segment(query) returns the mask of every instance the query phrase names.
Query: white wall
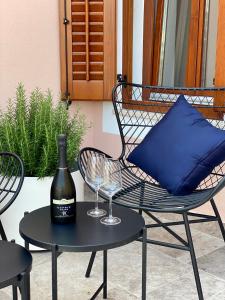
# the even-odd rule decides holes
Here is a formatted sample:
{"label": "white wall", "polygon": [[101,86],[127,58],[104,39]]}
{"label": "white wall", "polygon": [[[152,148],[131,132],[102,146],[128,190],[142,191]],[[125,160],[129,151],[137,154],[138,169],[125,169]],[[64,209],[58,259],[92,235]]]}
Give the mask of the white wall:
{"label": "white wall", "polygon": [[206,86],[213,86],[213,79],[215,76],[216,55],[216,51],[217,33],[218,12],[218,0],[211,0],[210,3],[209,25],[208,30],[209,34],[208,35],[207,49],[206,68],[206,78],[205,83],[206,81]]}
{"label": "white wall", "polygon": [[144,0],[134,0],[133,19],[133,74],[132,79],[134,83],[142,83],[142,75],[143,55],[143,23],[144,17],[143,19],[144,13]]}
{"label": "white wall", "polygon": [[[144,0],[134,0],[134,14],[133,37],[133,82],[138,83],[142,83],[142,76],[143,54],[142,56],[143,50],[143,26],[144,4]],[[115,116],[113,112],[113,105],[109,102],[103,102],[102,121],[102,126],[103,132],[113,134],[119,134],[118,128]],[[122,74],[122,7],[123,5],[122,0],[117,0],[117,60],[117,74]]]}

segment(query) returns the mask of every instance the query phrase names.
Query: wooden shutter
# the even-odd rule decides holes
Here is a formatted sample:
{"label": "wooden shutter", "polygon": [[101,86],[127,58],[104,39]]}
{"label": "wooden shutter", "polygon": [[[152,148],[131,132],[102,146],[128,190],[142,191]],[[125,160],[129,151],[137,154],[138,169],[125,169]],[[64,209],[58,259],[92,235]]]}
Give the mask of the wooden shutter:
{"label": "wooden shutter", "polygon": [[[106,100],[111,99],[111,92],[116,80],[116,0],[61,0],[60,16],[61,30],[61,54],[62,92],[66,90],[66,78],[67,76],[69,82],[68,87],[71,100]],[[64,26],[65,15],[69,22]],[[66,63],[68,67],[68,75],[66,76]],[[67,60],[64,53],[67,52]],[[65,31],[65,26],[67,27]]]}

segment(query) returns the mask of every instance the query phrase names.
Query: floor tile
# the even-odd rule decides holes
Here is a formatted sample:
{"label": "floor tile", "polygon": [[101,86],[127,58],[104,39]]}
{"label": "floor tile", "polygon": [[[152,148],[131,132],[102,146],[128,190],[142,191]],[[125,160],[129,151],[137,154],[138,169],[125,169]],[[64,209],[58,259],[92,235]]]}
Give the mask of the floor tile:
{"label": "floor tile", "polygon": [[[223,239],[218,223],[218,222],[214,221],[216,222],[212,221],[214,222],[201,223],[191,224],[191,228],[207,234],[220,239]],[[225,228],[225,223],[224,226]]]}
{"label": "floor tile", "polygon": [[[225,280],[225,247],[222,247],[206,255],[199,258],[198,261],[198,266],[203,270],[209,273],[214,275],[219,278]],[[225,295],[224,298],[225,300]]]}
{"label": "floor tile", "polygon": [[[196,256],[198,258],[202,256],[206,255],[224,246],[224,241],[215,237],[209,235],[204,233],[192,231],[194,232],[193,237],[193,242],[195,250]],[[188,263],[191,261],[189,252],[186,252],[184,255],[179,257],[178,260]]]}
{"label": "floor tile", "polygon": [[0,299],[3,300],[11,300],[12,298],[12,289],[8,287],[6,288],[5,288],[1,290],[0,291]]}
{"label": "floor tile", "polygon": [[[161,287],[149,293],[147,299],[168,300],[197,300],[198,298],[193,274],[189,273],[184,273],[179,279],[174,281],[169,285],[162,283]],[[220,280],[209,274],[205,272],[201,271],[200,274],[202,284],[204,299],[207,300],[212,300],[212,297],[216,295],[217,292],[225,289],[225,282]],[[215,300],[219,300],[216,297]]]}
{"label": "floor tile", "polygon": [[221,291],[213,296],[208,299],[210,300],[224,300],[225,298],[225,290]]}
{"label": "floor tile", "polygon": [[[115,287],[113,288],[109,288],[108,291],[108,295],[107,299],[110,300],[120,300],[118,299],[125,300],[140,300],[140,297],[138,297],[130,293],[125,290],[124,290],[119,287]],[[103,299],[102,294],[101,294],[95,299],[101,300]]]}
{"label": "floor tile", "polygon": [[[126,246],[109,251],[108,260],[108,270],[109,274],[108,276],[111,283],[117,285],[140,298],[141,292],[141,243],[136,242]],[[180,276],[182,276],[186,272],[192,273],[192,269],[190,265],[186,264],[186,265],[176,261],[174,258],[171,258],[158,251],[153,251],[155,250],[149,248],[147,260],[147,284],[148,288],[155,289],[159,288],[161,286],[162,282],[169,285],[176,279],[178,280]],[[102,260],[101,255],[98,255],[98,260],[95,264],[93,269],[92,276],[97,276],[97,274],[101,274],[102,264]]]}
{"label": "floor tile", "polygon": [[50,261],[51,259],[51,252],[49,251],[45,251],[45,250],[43,251],[33,251],[31,252],[33,260],[33,265],[37,266],[45,263],[46,262]]}
{"label": "floor tile", "polygon": [[[224,242],[223,240],[199,231],[194,229],[192,231],[192,236],[195,250],[196,254],[196,257],[200,257],[207,254],[212,252],[219,248],[224,247]],[[184,251],[176,249],[159,246],[153,245],[151,246],[161,252],[165,253],[165,254],[177,259],[182,262],[187,263],[191,262],[190,254],[188,251]],[[155,228],[153,229],[148,229],[148,236],[150,239],[164,241],[164,242],[175,243],[181,245],[177,240],[164,230],[160,228]],[[184,228],[178,227],[174,227],[173,230],[178,234],[186,241],[186,234]]]}
{"label": "floor tile", "polygon": [[[196,291],[192,269],[189,264],[184,264],[154,248],[153,246],[148,246],[147,283],[148,299],[154,299],[161,300],[165,299],[176,300],[176,299],[189,300],[196,299]],[[141,295],[141,248],[142,244],[139,242],[135,242],[128,245],[118,248],[109,251],[108,262],[109,299],[114,300],[133,300],[140,299]],[[90,298],[102,281],[102,253],[98,252],[90,278],[86,279],[84,276],[91,253],[64,253],[58,257],[58,287],[60,300],[72,300],[75,294],[75,299],[81,300],[90,299]],[[31,295],[33,300],[47,300],[51,299],[51,258],[49,252],[45,252],[32,255],[35,257],[31,276]],[[217,300],[209,298],[214,296],[218,291],[225,290],[225,282],[208,273],[206,273],[212,271],[207,269],[208,272],[201,271],[204,292],[206,299]],[[3,300],[9,300],[10,290],[6,292],[1,291],[5,298],[0,297]],[[98,299],[102,299],[100,295]]]}

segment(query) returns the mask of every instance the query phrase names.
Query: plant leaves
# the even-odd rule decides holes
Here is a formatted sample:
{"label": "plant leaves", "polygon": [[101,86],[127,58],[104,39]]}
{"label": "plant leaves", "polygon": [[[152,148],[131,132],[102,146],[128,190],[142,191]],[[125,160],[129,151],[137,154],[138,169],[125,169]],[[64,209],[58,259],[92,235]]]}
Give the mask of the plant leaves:
{"label": "plant leaves", "polygon": [[53,175],[57,167],[58,159],[57,138],[60,133],[65,133],[67,136],[67,141],[68,145],[67,150],[68,164],[71,169],[73,167],[79,151],[82,140],[88,127],[84,116],[78,110],[70,117],[68,111],[62,101],[58,101],[54,106],[51,91],[43,92],[38,88],[32,91],[29,97],[27,97],[25,89],[22,83],[19,83],[16,92],[15,101],[9,100],[8,107],[6,112],[0,112],[0,151],[4,151],[15,152],[20,156],[24,163],[26,176],[34,176],[41,177]]}

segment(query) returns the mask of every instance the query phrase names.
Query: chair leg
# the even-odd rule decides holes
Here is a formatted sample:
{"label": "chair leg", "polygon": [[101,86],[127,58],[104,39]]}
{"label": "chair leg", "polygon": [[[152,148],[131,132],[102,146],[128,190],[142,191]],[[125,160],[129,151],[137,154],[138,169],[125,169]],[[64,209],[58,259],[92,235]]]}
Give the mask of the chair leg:
{"label": "chair leg", "polygon": [[225,242],[225,231],[223,223],[220,216],[219,212],[215,203],[214,199],[211,199],[210,201],[216,217],[217,217],[219,226],[221,231],[222,236]]}
{"label": "chair leg", "polygon": [[26,297],[28,297],[25,299],[30,300],[30,273],[28,273],[24,275],[24,281],[26,293]]}
{"label": "chair leg", "polygon": [[7,241],[7,239],[2,223],[0,219],[0,235],[2,239],[3,240]]}
{"label": "chair leg", "polygon": [[90,275],[94,261],[95,260],[96,252],[92,252],[89,262],[86,272],[85,277],[88,278],[90,277]]}
{"label": "chair leg", "polygon": [[25,274],[27,273],[22,273],[21,275],[20,284],[21,300],[30,300],[30,285],[29,278],[30,274],[29,273]]}
{"label": "chair leg", "polygon": [[146,300],[146,290],[147,272],[147,241],[146,243],[147,235],[147,228],[144,228],[143,231],[142,251],[142,300]]}
{"label": "chair leg", "polygon": [[195,254],[192,238],[190,229],[190,225],[189,225],[187,213],[184,213],[183,215],[185,228],[188,242],[190,254],[191,256],[192,265],[194,273],[197,290],[198,294],[199,300],[204,300],[199,274],[196,257]]}

